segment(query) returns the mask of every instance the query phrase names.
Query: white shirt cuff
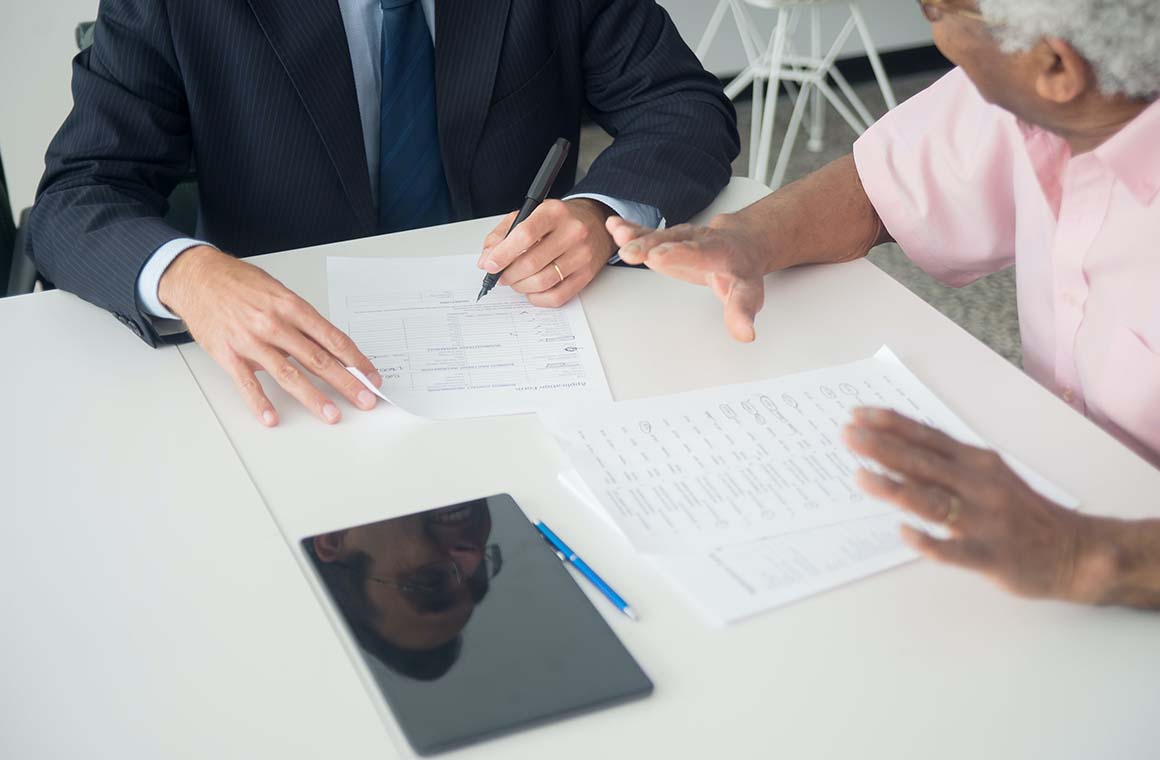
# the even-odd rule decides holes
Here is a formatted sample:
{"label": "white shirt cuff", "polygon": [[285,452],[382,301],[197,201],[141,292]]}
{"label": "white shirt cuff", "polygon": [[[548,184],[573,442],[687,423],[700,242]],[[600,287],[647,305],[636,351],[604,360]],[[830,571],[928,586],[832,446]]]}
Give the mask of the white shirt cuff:
{"label": "white shirt cuff", "polygon": [[[610,208],[623,219],[636,225],[652,229],[659,229],[666,226],[666,221],[659,210],[654,207],[641,203],[618,199],[599,194],[579,194],[568,197],[564,200],[576,198],[588,198],[602,203]],[[615,253],[610,259],[610,263],[616,263],[620,262],[619,253]]]}
{"label": "white shirt cuff", "polygon": [[181,319],[161,303],[158,292],[161,279],[166,270],[179,255],[191,248],[204,245],[209,246],[209,243],[189,238],[179,238],[170,241],[157,249],[147,261],[141,270],[137,282],[137,293],[140,304],[145,313],[153,317],[172,320]]}
{"label": "white shirt cuff", "polygon": [[664,220],[660,211],[654,207],[641,203],[619,199],[599,194],[589,193],[569,196],[564,200],[583,198],[595,200],[607,206],[623,219],[634,224],[649,228],[659,228],[663,226]]}

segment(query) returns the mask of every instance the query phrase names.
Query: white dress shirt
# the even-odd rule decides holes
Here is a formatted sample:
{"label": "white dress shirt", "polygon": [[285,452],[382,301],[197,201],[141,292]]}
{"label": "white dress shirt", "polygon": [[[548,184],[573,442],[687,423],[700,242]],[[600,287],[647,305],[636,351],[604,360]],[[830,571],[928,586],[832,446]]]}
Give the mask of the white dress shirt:
{"label": "white dress shirt", "polygon": [[[339,0],[351,57],[359,106],[372,193],[377,204],[380,135],[382,7],[379,0]],[[142,268],[137,281],[138,298],[145,312],[154,317],[173,320],[178,318],[160,302],[158,290],[162,276],[171,263],[182,253],[192,247],[213,244],[191,238],[177,238],[159,247]],[[579,194],[570,198],[589,198],[599,201],[627,220],[649,227],[660,227],[663,221],[659,210],[647,205],[596,194]],[[435,0],[420,0],[434,43],[435,37]]]}

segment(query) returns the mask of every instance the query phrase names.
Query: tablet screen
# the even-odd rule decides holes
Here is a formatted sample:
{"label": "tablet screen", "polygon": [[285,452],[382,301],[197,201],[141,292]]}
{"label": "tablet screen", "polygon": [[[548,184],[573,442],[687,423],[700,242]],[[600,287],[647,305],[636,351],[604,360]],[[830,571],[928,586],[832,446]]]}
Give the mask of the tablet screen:
{"label": "tablet screen", "polygon": [[646,695],[653,685],[510,496],[501,495],[306,538],[303,546],[379,689],[413,748],[421,754],[429,754],[549,720]]}

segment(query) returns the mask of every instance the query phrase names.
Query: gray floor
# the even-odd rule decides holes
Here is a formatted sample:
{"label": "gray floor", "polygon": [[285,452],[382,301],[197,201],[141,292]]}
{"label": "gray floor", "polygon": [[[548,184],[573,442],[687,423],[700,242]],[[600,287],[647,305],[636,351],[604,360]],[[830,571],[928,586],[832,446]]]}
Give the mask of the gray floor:
{"label": "gray floor", "polygon": [[[909,262],[897,245],[883,246],[871,253],[870,260],[911,290],[1017,366],[1022,362],[1017,316],[1013,269],[993,275],[964,288],[954,289],[942,286]],[[836,113],[830,112],[824,151],[812,154],[801,139],[790,161],[787,182],[804,175],[849,152],[855,135]],[[581,168],[586,168],[597,154],[609,143],[609,139],[598,126],[584,129],[581,142]],[[734,165],[734,174],[747,174],[750,119],[750,102],[737,102],[740,130],[742,137],[742,151]],[[938,78],[939,73],[894,78],[893,85],[900,101],[916,93]],[[882,113],[885,107],[877,85],[869,83],[854,87],[872,113]],[[792,105],[784,95],[779,104],[779,132],[775,134],[775,147],[779,145]]]}

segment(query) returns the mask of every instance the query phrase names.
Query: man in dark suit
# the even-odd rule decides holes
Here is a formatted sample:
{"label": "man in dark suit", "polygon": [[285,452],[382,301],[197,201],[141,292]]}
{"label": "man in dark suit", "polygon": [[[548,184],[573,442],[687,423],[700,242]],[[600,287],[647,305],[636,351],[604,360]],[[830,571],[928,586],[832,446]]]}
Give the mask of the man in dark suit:
{"label": "man in dark suit", "polygon": [[[373,367],[348,337],[272,278],[238,258],[494,214],[517,208],[550,145],[561,135],[576,143],[583,110],[616,138],[575,188],[575,152],[551,194],[566,200],[546,203],[506,242],[495,232],[485,242],[480,268],[508,267],[503,280],[541,305],[562,305],[596,276],[615,250],[603,223],[613,211],[645,224],[682,221],[709,203],[726,184],[738,146],[734,113],[715,79],[704,71],[655,0],[176,0],[102,0],[93,46],[74,61],[74,108],[48,151],[46,171],[31,220],[32,255],[47,279],[109,310],[152,346],[162,342],[163,320],[176,318],[233,378],[258,420],[276,425],[277,415],[254,375],[262,369],[325,422],[338,422],[340,410],[298,370],[300,365],[321,378],[361,409],[375,401],[342,367],[353,364],[378,381]],[[201,198],[197,240],[186,238],[163,221],[168,195],[193,160]]]}

